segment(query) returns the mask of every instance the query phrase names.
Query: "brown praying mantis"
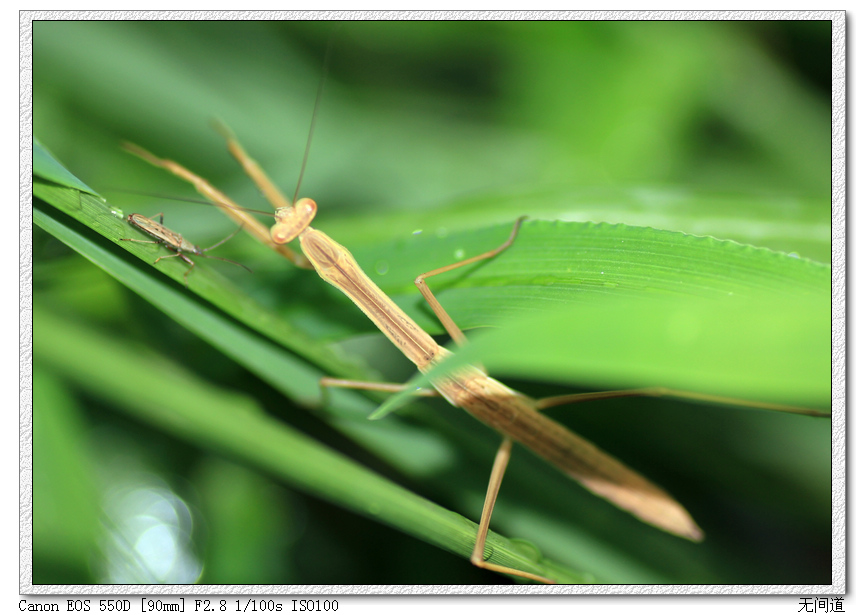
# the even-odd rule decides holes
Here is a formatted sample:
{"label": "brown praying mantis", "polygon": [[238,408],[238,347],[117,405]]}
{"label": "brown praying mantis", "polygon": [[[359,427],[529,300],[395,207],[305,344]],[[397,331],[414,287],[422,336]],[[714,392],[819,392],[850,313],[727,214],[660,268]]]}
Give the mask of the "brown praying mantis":
{"label": "brown praying mantis", "polygon": [[[633,396],[664,396],[826,417],[824,412],[784,405],[750,401],[658,387],[573,394],[533,400],[488,376],[481,366],[462,366],[444,375],[430,374],[434,391],[419,391],[415,393],[439,395],[497,431],[503,437],[493,464],[470,562],[478,567],[543,583],[555,583],[555,579],[486,561],[484,551],[492,513],[515,440],[593,492],[649,524],[692,541],[701,541],[704,533],[683,506],[667,492],[594,445],[543,414],[543,410],[554,406],[586,401]],[[311,227],[318,205],[310,198],[297,199],[310,148],[325,77],[321,77],[297,187],[290,202],[251,158],[226,126],[217,124],[230,152],[275,209],[273,226],[269,229],[251,214],[255,211],[243,208],[204,179],[174,161],[162,159],[135,145],[125,144],[126,150],[192,184],[197,191],[262,243],[281,254],[298,267],[315,270],[321,278],[344,293],[421,372],[428,373],[452,355],[415,323],[362,271],[349,251],[324,233]],[[524,217],[516,220],[509,236],[499,247],[419,275],[414,283],[452,339],[461,346],[467,343],[465,335],[438,301],[425,281],[429,278],[480,261],[493,258],[514,244]],[[406,385],[351,381],[326,377],[320,380],[323,386],[395,392],[405,389]],[[189,262],[183,251],[201,254],[180,243],[180,235],[174,243],[140,226]],[[286,245],[298,238],[301,254]]]}
{"label": "brown praying mantis", "polygon": [[[543,410],[557,405],[600,399],[640,395],[663,395],[818,416],[829,414],[807,409],[657,388],[597,392],[532,399],[491,378],[478,366],[463,366],[443,376],[436,375],[431,379],[436,393],[497,431],[503,438],[494,461],[473,550],[470,561],[478,567],[550,584],[556,581],[522,570],[494,564],[484,559],[484,547],[495,502],[515,440],[598,495],[649,524],[689,540],[701,541],[703,532],[682,505],[668,493],[616,459],[543,414]],[[452,355],[408,317],[359,267],[348,250],[320,231],[310,227],[318,206],[309,198],[287,200],[229,131],[221,128],[230,151],[276,210],[274,225],[269,229],[204,179],[171,160],[161,159],[137,146],[125,144],[127,150],[191,183],[200,193],[258,239],[302,268],[313,268],[326,281],[347,295],[421,372],[428,372]],[[524,218],[517,219],[508,239],[497,248],[417,276],[415,284],[456,344],[466,344],[466,337],[432,293],[425,280],[436,275],[498,255],[514,243]],[[323,377],[322,385],[397,392],[404,385],[358,382]],[[302,254],[297,253],[285,245],[298,238]]]}

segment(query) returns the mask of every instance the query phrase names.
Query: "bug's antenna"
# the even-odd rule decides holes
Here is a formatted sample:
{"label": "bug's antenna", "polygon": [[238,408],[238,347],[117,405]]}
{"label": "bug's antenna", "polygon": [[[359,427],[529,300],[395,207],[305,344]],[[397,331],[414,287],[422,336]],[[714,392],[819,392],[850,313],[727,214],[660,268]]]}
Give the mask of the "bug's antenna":
{"label": "bug's antenna", "polygon": [[318,112],[326,80],[330,57],[336,33],[339,28],[338,24],[331,32],[328,40],[315,102],[307,141],[300,172],[295,192],[292,199],[292,205],[297,201],[310,150],[316,122]]}

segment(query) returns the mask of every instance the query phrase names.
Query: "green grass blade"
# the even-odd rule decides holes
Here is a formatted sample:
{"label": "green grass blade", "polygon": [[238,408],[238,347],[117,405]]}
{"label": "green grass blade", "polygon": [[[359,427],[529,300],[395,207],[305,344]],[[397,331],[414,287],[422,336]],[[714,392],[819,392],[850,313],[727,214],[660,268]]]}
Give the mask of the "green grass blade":
{"label": "green grass blade", "polygon": [[[415,495],[265,414],[253,400],[198,380],[181,366],[152,355],[147,349],[119,344],[96,331],[78,326],[38,308],[35,313],[35,344],[41,361],[86,390],[111,401],[135,417],[199,446],[229,455],[280,477],[297,487],[465,557],[470,554],[477,529],[476,524]],[[488,542],[491,561],[559,578],[566,583],[586,582],[589,577],[543,560],[537,561],[527,555],[524,549],[491,532]]]}
{"label": "green grass blade", "polygon": [[[318,379],[321,373],[189,298],[187,293],[161,281],[159,277],[131,265],[37,208],[33,213],[36,224],[51,233],[152,302],[157,307],[292,398],[305,405],[317,405],[319,400]],[[389,442],[402,439],[417,443],[404,429],[380,428],[374,437],[350,420],[339,422],[337,426],[360,441],[373,442],[385,457],[401,456]],[[424,534],[437,545],[442,543],[435,537],[448,531],[428,519],[426,524],[421,520],[414,526],[414,532]],[[348,403],[356,395],[336,393],[335,398],[339,411],[334,415],[352,417],[350,409],[358,407],[358,402]],[[68,192],[56,192],[53,186],[41,185],[37,191],[49,199],[75,202]],[[585,576],[573,575],[548,562],[547,573],[579,582],[585,581]],[[57,344],[55,352],[68,354],[66,360],[77,363],[82,357],[71,350],[76,344]],[[356,474],[339,471],[334,474],[341,476],[347,485],[357,484]],[[79,195],[83,207],[99,208],[100,203],[86,195]],[[139,371],[149,379],[163,381],[163,374],[151,371]],[[333,499],[352,510],[359,504],[331,495]],[[101,393],[104,380],[88,379]],[[160,395],[178,396],[160,384]],[[128,369],[125,376],[133,381],[134,370]],[[400,521],[405,522],[417,515],[413,512]],[[44,355],[44,342],[39,349],[40,360]],[[390,517],[405,515],[404,509],[402,513],[391,513]],[[380,503],[375,505],[363,504],[367,507],[380,508]],[[110,350],[101,349],[100,353],[112,354]],[[181,395],[177,401],[182,402],[185,398]],[[403,443],[396,448],[406,448]]]}
{"label": "green grass blade", "polygon": [[261,339],[207,308],[189,298],[187,294],[174,287],[169,286],[87,239],[36,208],[34,212],[34,222],[63,241],[153,303],[157,307],[225,353],[253,369],[265,380],[291,397],[307,404],[317,403],[319,397],[318,372],[288,353],[277,349],[273,344]]}
{"label": "green grass blade", "polygon": [[[747,294],[765,286],[790,299],[822,293],[828,268],[815,263],[729,242],[617,225],[557,224],[529,221],[514,247],[497,258],[432,281],[433,287],[460,324],[490,325],[504,318],[543,316],[548,307],[560,307],[565,315],[542,336],[535,331],[519,336],[504,335],[509,353],[526,356],[532,347],[543,353],[543,343],[555,341],[556,327],[568,325],[568,310],[618,298],[635,306],[648,298],[710,301],[734,292]],[[495,246],[507,235],[507,225],[469,233],[454,233],[446,237],[412,236],[412,240],[361,251],[361,261],[404,307],[434,331],[437,326],[411,283],[416,273]],[[366,427],[347,413],[333,424],[373,447],[380,456],[419,476],[442,464],[441,446],[425,433],[408,431],[402,421],[387,421]],[[633,556],[596,544],[590,550],[599,561],[617,561],[619,569],[628,569],[645,582],[671,578],[640,568]],[[97,214],[86,217],[97,228],[106,215],[105,205],[84,195],[52,192],[53,186],[37,185],[36,189],[50,199],[64,200],[66,208],[92,207]],[[459,498],[476,497],[482,481],[461,476],[450,480],[446,489]],[[508,482],[518,492],[537,483],[538,477],[520,467],[526,460],[510,469]],[[484,434],[469,447],[471,463],[489,464],[491,434]],[[639,309],[630,313],[620,312],[617,318],[631,320],[631,335],[655,325],[641,319]],[[573,362],[567,346],[558,351],[553,344],[549,354],[559,371]],[[327,288],[328,297],[350,320],[355,308],[336,292]],[[497,516],[497,523],[516,519],[505,494]],[[254,345],[232,356],[245,365],[251,365],[248,356],[264,356]],[[560,382],[590,383],[584,376],[573,371],[557,373]],[[614,319],[596,322],[601,338],[622,324]],[[538,527],[558,522],[538,518],[527,531],[518,523],[519,532],[534,537]],[[583,518],[594,505],[608,511],[608,504],[582,502],[576,494]],[[563,534],[545,540],[544,550],[566,542]],[[301,385],[311,395],[314,380],[308,372]],[[459,423],[448,431],[450,438],[470,425]],[[269,380],[267,366],[255,367],[251,368]],[[576,545],[580,543],[572,527],[567,542]],[[608,361],[609,373],[618,378],[615,361]],[[174,299],[159,304],[171,314]],[[479,502],[467,500],[469,510],[479,510]],[[515,366],[511,371],[523,375],[532,371]],[[418,455],[421,441],[431,455]],[[121,219],[118,232],[130,232]],[[192,314],[186,321],[194,326],[198,318]],[[186,267],[180,266],[174,275],[179,279]],[[381,254],[393,253],[382,266]],[[426,418],[425,424],[435,424],[438,417]],[[186,296],[171,284],[172,294]],[[363,323],[359,330],[369,330],[370,324]],[[612,265],[598,270],[598,262]],[[321,281],[306,273],[320,287]],[[337,397],[337,408],[344,403]],[[558,487],[573,490],[572,485]]]}
{"label": "green grass blade", "polygon": [[[357,377],[368,372],[314,340],[271,311],[252,300],[229,281],[206,265],[198,264],[188,278],[190,288],[217,307],[280,344],[315,363],[331,373],[353,373]],[[157,258],[169,254],[163,246],[122,241],[122,237],[140,239],[142,235],[125,222],[123,213],[113,209],[101,199],[74,189],[65,188],[34,180],[34,194],[140,258],[151,263]],[[62,234],[66,241],[77,235],[76,249],[82,250],[87,245],[89,259],[156,304],[167,310],[170,303],[174,317],[193,324],[198,316],[192,312],[183,313],[175,309],[180,301],[191,307],[194,303],[188,299],[184,301],[182,291],[155,282],[153,278],[128,265],[108,250],[82,238],[58,221],[50,227],[54,234]],[[161,262],[155,266],[180,283],[189,266],[173,257]],[[39,218],[47,224],[47,217]]]}
{"label": "green grass blade", "polygon": [[512,321],[509,327],[477,336],[478,356],[497,373],[554,381],[577,383],[596,390],[661,386],[719,396],[827,410],[830,406],[831,364],[830,303],[818,297],[801,297],[793,304],[788,298],[768,295],[762,298],[731,298],[714,301],[693,298],[609,299],[553,311],[543,317],[534,316]]}
{"label": "green grass blade", "polygon": [[[770,256],[695,238],[708,235],[828,264],[830,259],[832,63],[831,41],[844,27],[837,20],[783,22],[353,22],[337,42],[302,192],[320,204],[316,226],[350,249],[370,275],[430,332],[441,328],[411,283],[418,274],[497,246],[520,214],[532,217],[514,247],[498,258],[429,281],[458,326],[474,329],[469,353],[476,352],[515,388],[539,398],[650,380],[728,392],[745,382],[755,396],[777,397],[785,379],[813,367],[788,393],[822,402],[826,326],[819,301],[830,302],[826,269],[778,271]],[[219,338],[243,340],[245,352],[283,352],[316,374],[373,378],[369,364],[393,382],[408,382],[414,372],[350,301],[310,272],[296,270],[242,233],[213,252],[252,267],[254,276],[224,263],[198,260],[187,293],[181,285],[186,266],[175,257],[151,266],[165,248],[116,241],[122,237],[146,238],[126,223],[121,212],[164,213],[167,226],[201,245],[211,245],[235,229],[219,214],[201,206],[133,197],[122,190],[194,196],[192,187],[121,152],[119,142],[132,140],[201,174],[245,206],[268,208],[207,123],[214,115],[224,119],[275,182],[291,194],[297,178],[331,22],[251,22],[42,21],[33,23],[33,130],[82,183],[69,179],[34,145],[35,189],[89,228],[37,202],[42,212],[150,278],[159,311],[34,227],[34,304],[63,306],[70,325],[87,322],[128,348],[146,347],[225,389],[241,390],[274,415],[342,451],[355,450],[343,433],[376,455],[368,461],[427,498],[476,520],[498,440],[487,427],[438,400],[418,400],[384,422],[365,419],[374,403],[349,391],[332,391],[329,406],[298,414],[283,394],[296,386],[303,402],[314,401],[312,383],[278,383],[266,365],[217,352],[175,322],[196,324],[190,301],[210,311],[203,323],[218,322]],[[830,421],[662,399],[633,398],[551,409],[558,420],[658,483],[682,502],[706,532],[706,542],[697,546],[656,531],[590,494],[519,447],[514,452],[492,522],[504,534],[529,538],[548,556],[609,583],[829,584],[833,579]],[[271,575],[355,582],[491,579],[461,562],[350,515],[341,516],[339,536],[308,515],[294,553],[277,552],[290,524],[267,525],[253,514],[230,534],[244,555],[224,558],[236,566],[252,553],[250,531],[274,546]],[[87,421],[85,439],[118,423],[166,482],[195,483],[195,468],[214,460],[136,424],[129,428],[91,392],[68,380],[66,392]],[[247,508],[267,511],[271,519],[291,518],[291,505],[260,498]],[[617,224],[688,233],[692,239],[679,240]],[[238,497],[216,479],[213,493],[230,506]],[[86,184],[112,197],[110,204],[85,198]],[[751,308],[751,292],[766,285],[769,296]],[[69,545],[85,542],[56,523]],[[84,552],[67,561],[87,562],[93,553]],[[775,54],[779,44],[803,53]],[[298,495],[301,508],[319,506]],[[713,260],[734,267],[710,269]]]}
{"label": "green grass blade", "polygon": [[40,143],[38,139],[33,138],[33,173],[34,175],[53,182],[59,185],[90,193],[97,196],[99,195],[90,188],[68,170]]}
{"label": "green grass blade", "polygon": [[347,241],[356,239],[358,246],[392,242],[393,238],[422,234],[442,237],[454,232],[483,229],[494,223],[507,224],[526,214],[535,219],[568,222],[602,222],[683,232],[694,235],[704,235],[772,249],[827,263],[831,257],[830,210],[815,199],[718,193],[688,188],[558,187],[489,192],[453,200],[433,209],[383,212],[388,223],[383,224],[380,218],[353,212],[328,222],[328,232]]}

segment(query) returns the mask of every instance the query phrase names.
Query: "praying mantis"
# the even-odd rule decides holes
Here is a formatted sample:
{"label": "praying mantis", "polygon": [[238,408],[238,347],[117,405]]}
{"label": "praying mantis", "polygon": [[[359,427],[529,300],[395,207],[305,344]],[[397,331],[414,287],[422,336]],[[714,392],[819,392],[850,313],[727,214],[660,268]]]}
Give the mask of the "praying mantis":
{"label": "praying mantis", "polygon": [[[437,394],[496,430],[503,437],[493,464],[470,562],[478,567],[543,583],[551,583],[557,580],[514,568],[496,565],[485,558],[484,547],[499,489],[516,440],[593,492],[649,524],[697,543],[703,538],[703,531],[685,508],[667,492],[579,436],[547,417],[542,411],[557,405],[599,399],[639,395],[668,395],[728,404],[824,416],[819,412],[773,404],[757,404],[743,400],[690,393],[661,388],[625,390],[569,395],[534,400],[489,377],[481,366],[467,366],[433,380]],[[322,279],[346,294],[420,371],[430,371],[451,355],[439,345],[369,279],[346,248],[311,226],[318,207],[308,198],[298,199],[300,180],[292,199],[287,199],[226,127],[218,126],[233,156],[275,209],[274,222],[270,229],[203,178],[171,160],[158,157],[135,145],[125,144],[126,150],[192,184],[196,190],[263,244],[289,260],[296,267],[315,270]],[[429,288],[427,280],[439,274],[498,256],[518,240],[522,217],[514,223],[509,237],[496,248],[422,274],[415,279],[418,289],[453,340],[459,345],[466,344],[466,337]],[[326,386],[395,392],[403,389],[405,385],[358,382],[325,377],[321,383]],[[311,127],[301,174],[305,167],[312,134]],[[297,238],[301,252],[288,247]],[[321,85],[315,107],[317,112]]]}
{"label": "praying mantis", "polygon": [[[484,557],[484,548],[494,506],[515,440],[593,492],[654,527],[696,542],[703,539],[703,532],[685,508],[667,492],[600,449],[544,415],[543,410],[560,404],[636,395],[667,395],[819,416],[826,415],[813,410],[714,396],[699,395],[663,388],[625,390],[569,395],[534,400],[489,377],[480,366],[463,366],[446,375],[431,379],[437,394],[494,429],[504,438],[495,457],[470,562],[478,567],[543,583],[555,583],[555,579],[489,562]],[[192,184],[200,193],[259,240],[286,257],[296,266],[314,269],[320,277],[347,295],[421,372],[429,372],[452,354],[433,340],[369,279],[345,248],[311,225],[318,206],[309,198],[287,200],[225,126],[220,128],[230,151],[275,209],[275,223],[270,229],[204,179],[171,160],[162,159],[137,146],[126,143],[126,149],[150,163],[164,169]],[[466,337],[436,298],[425,280],[438,274],[494,257],[510,247],[517,238],[523,218],[517,219],[507,240],[493,249],[420,275],[414,282],[452,339],[459,345],[466,344]],[[322,385],[395,392],[401,386],[323,378]],[[297,253],[286,245],[298,238],[302,253]]]}

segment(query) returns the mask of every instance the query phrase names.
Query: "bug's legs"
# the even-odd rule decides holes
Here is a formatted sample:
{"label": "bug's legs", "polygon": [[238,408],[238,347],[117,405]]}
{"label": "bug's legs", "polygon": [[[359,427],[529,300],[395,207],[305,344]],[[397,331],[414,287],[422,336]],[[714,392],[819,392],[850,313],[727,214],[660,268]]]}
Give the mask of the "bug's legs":
{"label": "bug's legs", "polygon": [[522,223],[526,218],[525,216],[517,219],[509,237],[503,244],[496,248],[475,256],[422,274],[416,278],[415,284],[453,340],[461,346],[466,344],[466,337],[431,292],[425,280],[430,277],[485,259],[494,257],[509,247],[514,241]]}
{"label": "bug's legs", "polygon": [[124,149],[153,165],[164,169],[193,185],[198,192],[213,203],[234,220],[257,239],[290,260],[297,265],[306,268],[312,268],[305,256],[297,254],[286,246],[276,244],[271,240],[269,228],[265,226],[249,213],[204,179],[177,163],[168,159],[161,159],[140,147],[130,143],[123,143]]}
{"label": "bug's legs", "polygon": [[[484,557],[484,549],[493,510],[511,453],[513,443],[511,439],[505,438],[497,452],[489,482],[474,548],[470,560],[476,566],[493,571],[525,578],[543,583],[554,583],[553,580],[520,570],[487,562]],[[427,278],[473,263],[496,256],[512,245],[525,217],[520,217],[516,221],[507,240],[498,247],[483,253],[425,273],[416,278],[415,284],[453,340],[459,345],[464,345],[467,341],[465,335],[443,308],[426,283]]]}
{"label": "bug's legs", "polygon": [[139,243],[157,244],[164,243],[159,241],[141,240],[129,238],[120,238],[121,241],[129,241]]}
{"label": "bug's legs", "polygon": [[[406,389],[408,385],[397,383],[388,383],[364,381],[358,381],[326,377],[320,378],[320,386],[325,387],[341,388],[398,393]],[[419,396],[434,397],[441,395],[433,389],[419,388],[413,394]]]}
{"label": "bug's legs", "polygon": [[195,265],[194,261],[184,255],[179,253],[180,258],[183,260],[190,265],[190,266],[184,274],[184,284],[188,289],[188,276],[191,271]]}
{"label": "bug's legs", "polygon": [[[488,486],[474,547],[470,559],[473,565],[496,572],[518,576],[539,582],[551,584],[555,581],[532,573],[488,562],[484,558],[484,550],[492,514],[506,468],[510,458],[513,443],[511,439],[505,437],[496,455]],[[405,389],[406,385],[395,383],[381,383],[347,380],[332,378],[322,378],[320,382],[323,387],[335,387],[392,392],[398,392]],[[438,395],[437,391],[426,389],[419,389],[417,395],[433,396]]]}
{"label": "bug's legs", "polygon": [[152,264],[155,264],[164,259],[169,258],[176,257],[180,257],[187,262],[192,264],[190,260],[184,255],[180,252],[178,252],[168,255],[164,255],[157,258]]}
{"label": "bug's legs", "polygon": [[[512,448],[512,440],[506,438],[502,443],[496,456],[490,478],[474,547],[470,560],[475,566],[493,571],[522,577],[544,583],[555,583],[544,577],[516,569],[487,562],[484,558],[484,550],[493,509],[510,456]],[[325,377],[320,380],[321,387],[331,387],[390,392],[396,393],[404,390],[407,385],[396,383],[385,383],[349,380]],[[431,389],[418,389],[414,394],[422,396],[439,396],[438,392]]]}
{"label": "bug's legs", "polygon": [[256,185],[275,209],[289,207],[293,204],[283,195],[281,191],[269,178],[259,165],[244,149],[228,126],[219,120],[213,120],[210,125],[225,139],[229,152],[241,165],[245,173]]}
{"label": "bug's legs", "polygon": [[[277,210],[292,207],[293,203],[289,201],[261,168],[257,162],[246,152],[227,125],[217,120],[213,120],[212,125],[226,141],[229,152],[241,165],[245,173],[256,185],[271,205]],[[263,242],[271,244],[280,250],[285,250],[284,255],[297,266],[308,269],[314,268],[305,255],[294,253],[282,243],[276,245],[271,239],[270,230]]]}
{"label": "bug's legs", "polygon": [[500,446],[496,455],[487,490],[475,544],[470,560],[475,566],[493,571],[522,577],[539,582],[551,584],[556,583],[553,580],[524,571],[488,562],[484,558],[484,549],[493,510],[507,465],[510,458],[513,443],[510,438],[505,438]]}
{"label": "bug's legs", "polygon": [[751,408],[792,413],[820,417],[828,417],[829,413],[812,409],[786,405],[738,399],[661,387],[648,387],[641,388],[572,394],[545,398],[535,400],[535,409],[542,410],[559,405],[604,399],[639,396],[654,397],[668,397]]}
{"label": "bug's legs", "polygon": [[184,284],[188,289],[188,281],[187,277],[189,273],[195,265],[195,263],[183,253],[178,251],[178,252],[168,255],[161,256],[154,261],[154,265],[161,260],[168,258],[176,257],[180,257],[184,261],[190,265],[184,275]]}
{"label": "bug's legs", "polygon": [[[409,388],[409,385],[398,383],[389,383],[365,381],[359,381],[326,377],[322,377],[319,382],[322,392],[322,404],[326,406],[329,402],[329,394],[328,392],[330,388],[342,388],[393,393],[399,393]],[[440,393],[434,389],[424,388],[417,388],[411,394],[415,396],[434,397],[440,396]]]}

